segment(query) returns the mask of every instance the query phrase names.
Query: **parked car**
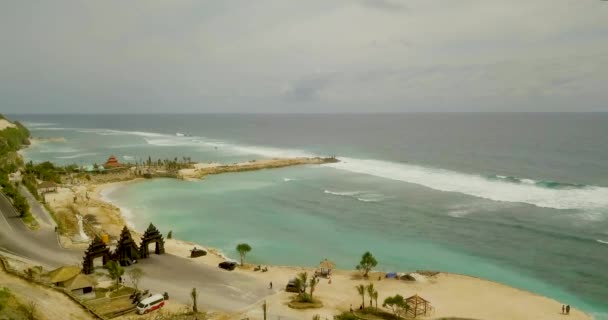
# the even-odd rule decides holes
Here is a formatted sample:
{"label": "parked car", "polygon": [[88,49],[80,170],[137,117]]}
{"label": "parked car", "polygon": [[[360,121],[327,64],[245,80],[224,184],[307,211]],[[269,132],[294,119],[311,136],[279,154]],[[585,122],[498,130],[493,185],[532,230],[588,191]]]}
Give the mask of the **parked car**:
{"label": "parked car", "polygon": [[237,263],[233,261],[224,261],[218,264],[219,268],[225,269],[226,270],[231,271],[235,269],[237,265]]}
{"label": "parked car", "polygon": [[289,280],[287,285],[286,286],[286,292],[293,292],[298,293],[298,288],[296,285],[296,278]]}
{"label": "parked car", "polygon": [[140,301],[136,308],[138,314],[144,314],[163,307],[165,303],[164,302],[165,300],[163,295],[159,294],[155,294],[153,295]]}

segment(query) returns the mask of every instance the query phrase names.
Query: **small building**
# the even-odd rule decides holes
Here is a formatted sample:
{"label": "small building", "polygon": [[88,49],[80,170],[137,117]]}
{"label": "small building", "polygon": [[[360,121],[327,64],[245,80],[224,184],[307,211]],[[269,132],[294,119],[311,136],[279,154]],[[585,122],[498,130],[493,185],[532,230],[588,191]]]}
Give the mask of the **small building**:
{"label": "small building", "polygon": [[79,273],[75,276],[68,280],[63,283],[63,287],[72,294],[80,297],[87,296],[95,297],[94,288],[98,283],[93,277]]}
{"label": "small building", "polygon": [[57,184],[53,183],[55,182],[47,181],[41,182],[43,183],[38,184],[37,189],[40,195],[51,192],[56,192],[57,190]]}
{"label": "small building", "polygon": [[63,266],[49,272],[48,275],[50,282],[57,286],[64,286],[65,282],[73,278],[81,272],[81,268],[78,266]]}
{"label": "small building", "polygon": [[108,159],[104,165],[107,168],[111,168],[120,167],[121,165],[118,161],[116,157],[113,155],[111,155]]}
{"label": "small building", "polygon": [[320,262],[318,269],[314,272],[316,276],[328,277],[330,276],[332,271],[336,266],[334,262],[327,260],[329,259],[324,259],[324,260]]}

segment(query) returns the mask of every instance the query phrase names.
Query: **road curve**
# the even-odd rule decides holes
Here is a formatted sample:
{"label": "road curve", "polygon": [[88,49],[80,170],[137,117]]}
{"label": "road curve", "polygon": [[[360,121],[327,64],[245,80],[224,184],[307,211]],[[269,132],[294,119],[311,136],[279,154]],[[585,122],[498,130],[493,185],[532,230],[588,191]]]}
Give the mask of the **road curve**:
{"label": "road curve", "polygon": [[[169,254],[159,255],[152,254],[150,258],[142,260],[136,265],[144,271],[145,275],[141,280],[140,287],[148,289],[152,292],[168,292],[171,298],[182,303],[190,303],[190,295],[191,288],[197,288],[200,296],[199,300],[200,304],[210,310],[235,311],[242,309],[260,300],[271,292],[266,288],[266,284],[245,275],[226,271],[218,268],[196,263],[189,259]],[[81,264],[84,251],[65,249],[59,246],[54,229],[46,227],[35,231],[29,230],[22,222],[9,200],[4,194],[0,193],[0,250],[36,262],[48,268],[53,268],[63,265]]]}

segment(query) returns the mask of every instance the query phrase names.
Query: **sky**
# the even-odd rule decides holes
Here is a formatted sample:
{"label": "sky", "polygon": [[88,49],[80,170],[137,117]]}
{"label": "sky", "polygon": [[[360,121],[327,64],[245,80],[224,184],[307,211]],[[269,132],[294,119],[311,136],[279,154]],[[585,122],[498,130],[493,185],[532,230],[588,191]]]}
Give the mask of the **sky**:
{"label": "sky", "polygon": [[608,111],[608,0],[379,0],[222,0],[44,1],[2,0],[0,4],[0,113],[312,113],[409,112]]}

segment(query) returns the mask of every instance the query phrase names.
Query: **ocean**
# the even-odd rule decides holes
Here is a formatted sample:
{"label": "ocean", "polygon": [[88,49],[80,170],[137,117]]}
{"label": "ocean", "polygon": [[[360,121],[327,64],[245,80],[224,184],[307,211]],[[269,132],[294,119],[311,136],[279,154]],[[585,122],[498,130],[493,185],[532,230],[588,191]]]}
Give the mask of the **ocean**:
{"label": "ocean", "polygon": [[316,266],[324,257],[336,262],[339,268],[353,269],[364,251],[370,250],[379,262],[379,271],[440,270],[485,278],[544,295],[594,314],[596,319],[608,319],[608,114],[596,113],[424,113],[419,114],[319,115],[22,115],[11,116],[25,123],[36,137],[64,137],[66,142],[44,142],[24,151],[27,159],[36,162],[47,160],[62,164],[102,164],[112,154],[124,162],[158,158],[190,157],[201,162],[219,161],[229,163],[252,159],[297,156],[338,156],[340,163],[218,175],[194,182],[159,179],[126,185],[106,192],[105,197],[120,206],[135,227],[143,230],[151,221],[165,233],[172,230],[175,237],[222,249],[227,255],[236,257],[235,244],[247,241],[253,248],[247,259],[255,263]]}

